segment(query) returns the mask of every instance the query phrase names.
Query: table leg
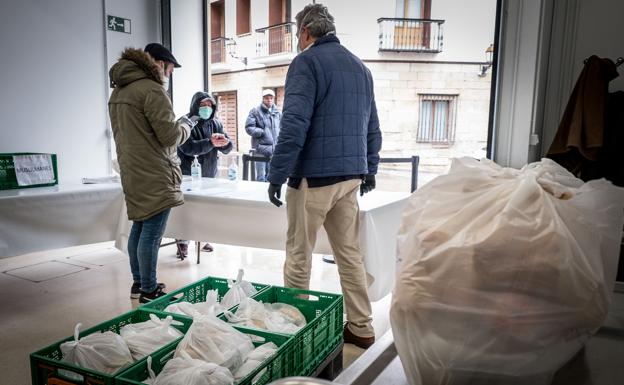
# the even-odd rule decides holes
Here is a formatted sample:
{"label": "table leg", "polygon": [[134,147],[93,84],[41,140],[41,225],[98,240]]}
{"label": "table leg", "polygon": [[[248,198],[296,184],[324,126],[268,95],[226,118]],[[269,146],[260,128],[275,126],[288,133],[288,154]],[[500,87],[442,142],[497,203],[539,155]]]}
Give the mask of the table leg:
{"label": "table leg", "polygon": [[196,241],[196,246],[197,260],[197,264],[200,264],[200,245],[201,247],[200,241]]}

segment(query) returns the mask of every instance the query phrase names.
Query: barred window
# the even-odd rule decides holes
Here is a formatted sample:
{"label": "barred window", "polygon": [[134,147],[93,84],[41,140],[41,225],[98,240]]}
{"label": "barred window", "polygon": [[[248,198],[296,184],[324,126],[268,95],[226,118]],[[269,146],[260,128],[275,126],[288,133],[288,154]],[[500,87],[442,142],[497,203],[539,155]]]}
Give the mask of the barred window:
{"label": "barred window", "polygon": [[455,137],[456,103],[458,95],[445,95],[419,94],[420,104],[420,116],[417,137],[417,142],[424,143],[453,144]]}

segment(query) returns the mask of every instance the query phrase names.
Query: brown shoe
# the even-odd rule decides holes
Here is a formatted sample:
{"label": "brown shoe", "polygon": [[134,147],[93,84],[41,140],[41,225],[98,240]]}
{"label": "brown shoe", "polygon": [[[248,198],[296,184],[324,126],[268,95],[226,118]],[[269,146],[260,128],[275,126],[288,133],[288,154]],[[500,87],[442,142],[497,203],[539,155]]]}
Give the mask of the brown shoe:
{"label": "brown shoe", "polygon": [[357,346],[361,348],[366,349],[370,347],[375,341],[375,337],[361,337],[357,336],[350,331],[347,325],[345,325],[343,335],[344,339],[344,343],[349,343]]}

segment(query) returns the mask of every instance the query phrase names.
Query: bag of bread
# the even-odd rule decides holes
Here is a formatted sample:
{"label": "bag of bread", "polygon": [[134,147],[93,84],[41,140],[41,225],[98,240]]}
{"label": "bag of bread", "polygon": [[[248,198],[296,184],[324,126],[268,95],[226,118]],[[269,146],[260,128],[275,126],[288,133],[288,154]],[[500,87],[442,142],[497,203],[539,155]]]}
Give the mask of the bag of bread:
{"label": "bag of bread", "polygon": [[550,159],[530,164],[519,170],[500,167],[490,160],[454,159],[449,173],[435,179],[413,194],[404,213],[398,236],[397,278],[391,308],[391,323],[396,347],[410,384],[466,384],[470,383],[549,384],[554,373],[581,349],[583,345],[602,324],[606,317],[614,284],[624,215],[624,190],[603,179],[583,183]]}

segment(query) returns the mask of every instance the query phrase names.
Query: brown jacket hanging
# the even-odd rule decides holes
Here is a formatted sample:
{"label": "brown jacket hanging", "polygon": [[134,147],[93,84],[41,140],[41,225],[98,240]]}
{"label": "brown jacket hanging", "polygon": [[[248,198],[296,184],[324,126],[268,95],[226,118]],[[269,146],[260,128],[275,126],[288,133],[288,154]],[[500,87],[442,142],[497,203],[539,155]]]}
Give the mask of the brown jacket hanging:
{"label": "brown jacket hanging", "polygon": [[581,176],[584,165],[597,160],[603,141],[605,118],[605,106],[609,82],[618,76],[615,64],[609,59],[602,59],[594,55],[588,59],[570,97],[555,137],[546,156],[556,161],[575,175]]}

